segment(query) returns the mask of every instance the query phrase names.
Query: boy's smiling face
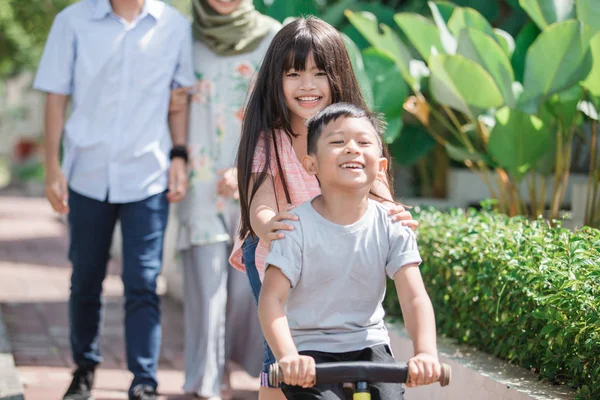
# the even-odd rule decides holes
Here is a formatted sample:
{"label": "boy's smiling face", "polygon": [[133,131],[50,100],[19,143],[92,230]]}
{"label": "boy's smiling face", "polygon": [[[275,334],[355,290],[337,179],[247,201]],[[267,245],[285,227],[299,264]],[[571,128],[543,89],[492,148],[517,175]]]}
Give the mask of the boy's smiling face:
{"label": "boy's smiling face", "polygon": [[308,173],[318,176],[322,187],[336,186],[342,188],[370,188],[379,174],[383,175],[387,167],[387,160],[382,154],[382,148],[379,137],[374,128],[368,120],[364,118],[341,117],[331,122],[324,127],[317,141],[317,149],[315,154],[309,154],[303,158],[303,164]]}

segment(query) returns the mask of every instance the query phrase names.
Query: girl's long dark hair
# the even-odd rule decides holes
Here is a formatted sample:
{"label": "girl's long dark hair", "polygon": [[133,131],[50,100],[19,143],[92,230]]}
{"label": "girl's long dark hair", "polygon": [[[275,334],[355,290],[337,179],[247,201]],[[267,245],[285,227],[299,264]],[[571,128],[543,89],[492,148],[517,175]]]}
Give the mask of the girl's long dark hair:
{"label": "girl's long dark hair", "polygon": [[[327,73],[331,90],[332,103],[341,102],[354,104],[362,108],[367,108],[353,70],[344,42],[334,27],[316,17],[298,18],[282,28],[273,39],[266,53],[246,106],[237,158],[238,182],[241,212],[240,238],[245,238],[248,233],[254,234],[250,222],[250,205],[258,189],[268,177],[274,175],[275,171],[269,172],[271,157],[275,157],[278,174],[282,183],[287,202],[291,204],[291,199],[285,178],[277,144],[276,131],[281,130],[291,138],[298,136],[292,131],[289,111],[286,104],[282,86],[283,74],[292,68],[298,71],[304,71],[311,51],[317,67]],[[266,162],[253,181],[252,165],[256,147],[261,142],[266,154]],[[271,143],[275,143],[275,154],[271,154]]]}

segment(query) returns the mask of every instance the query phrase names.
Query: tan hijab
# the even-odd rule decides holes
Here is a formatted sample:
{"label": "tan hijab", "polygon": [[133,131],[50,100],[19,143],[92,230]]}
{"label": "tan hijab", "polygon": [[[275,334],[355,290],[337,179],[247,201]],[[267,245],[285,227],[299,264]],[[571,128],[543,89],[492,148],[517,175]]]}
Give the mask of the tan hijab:
{"label": "tan hijab", "polygon": [[258,47],[263,38],[279,23],[275,20],[262,14],[255,10],[252,0],[242,0],[237,9],[230,14],[226,15],[219,14],[209,6],[207,0],[192,0],[193,27],[194,37],[203,42],[216,54],[225,56],[234,55],[250,52]]}

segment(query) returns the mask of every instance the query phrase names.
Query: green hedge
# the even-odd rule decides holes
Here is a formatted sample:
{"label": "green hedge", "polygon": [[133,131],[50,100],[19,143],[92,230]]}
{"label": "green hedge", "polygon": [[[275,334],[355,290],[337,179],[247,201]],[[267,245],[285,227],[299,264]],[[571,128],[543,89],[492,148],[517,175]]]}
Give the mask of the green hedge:
{"label": "green hedge", "polygon": [[[543,221],[529,221],[523,218],[510,218],[490,211],[456,210],[445,213],[433,210],[418,212],[420,224],[418,232],[420,249],[424,262],[421,269],[434,306],[439,333],[473,345],[482,350],[535,371],[544,379],[576,388],[580,398],[593,398],[600,394],[600,231],[590,228],[584,228],[575,232],[559,227],[551,228]],[[398,316],[400,312],[395,291],[390,284],[386,305],[389,314]]]}

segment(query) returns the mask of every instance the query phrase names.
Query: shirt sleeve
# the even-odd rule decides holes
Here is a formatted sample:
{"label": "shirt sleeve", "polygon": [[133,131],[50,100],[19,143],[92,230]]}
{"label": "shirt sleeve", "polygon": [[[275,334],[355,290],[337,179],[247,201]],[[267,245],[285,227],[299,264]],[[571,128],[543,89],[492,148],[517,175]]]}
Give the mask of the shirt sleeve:
{"label": "shirt sleeve", "polygon": [[296,232],[300,228],[295,225],[295,230],[290,232],[286,231],[285,237],[281,239],[273,241],[271,245],[271,248],[265,260],[266,269],[265,270],[272,266],[280,269],[283,274],[290,280],[291,287],[295,287],[299,280],[302,268],[302,249],[300,245],[292,232]]}
{"label": "shirt sleeve", "polygon": [[389,221],[389,234],[390,252],[389,250],[386,266],[386,274],[392,279],[398,270],[407,265],[414,264],[420,264],[422,261],[417,245],[415,233],[409,228],[399,223]]}
{"label": "shirt sleeve", "polygon": [[34,82],[33,87],[39,90],[50,93],[66,95],[70,95],[73,90],[73,75],[76,53],[76,38],[75,33],[65,14],[66,13],[59,13],[54,20],[48,36]]}
{"label": "shirt sleeve", "polygon": [[185,28],[184,37],[182,41],[179,55],[172,84],[173,88],[189,86],[193,86],[195,82],[195,77],[193,63],[192,39],[191,26],[188,22]]}

